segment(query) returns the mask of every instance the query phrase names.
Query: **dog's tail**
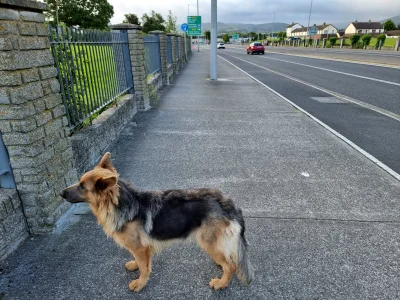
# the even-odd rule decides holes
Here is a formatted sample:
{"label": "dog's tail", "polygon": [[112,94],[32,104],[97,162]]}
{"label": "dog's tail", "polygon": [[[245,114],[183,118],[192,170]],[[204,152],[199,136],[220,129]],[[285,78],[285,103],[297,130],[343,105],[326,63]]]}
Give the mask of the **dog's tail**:
{"label": "dog's tail", "polygon": [[248,247],[249,245],[244,235],[245,227],[243,216],[240,209],[236,211],[236,216],[235,221],[231,221],[231,227],[234,223],[238,228],[240,225],[240,230],[233,230],[235,237],[236,242],[237,240],[237,245],[236,249],[232,249],[233,251],[231,256],[233,260],[237,267],[237,271],[236,273],[239,279],[245,284],[249,284],[253,281],[254,277],[254,270],[252,265],[249,259],[248,252]]}

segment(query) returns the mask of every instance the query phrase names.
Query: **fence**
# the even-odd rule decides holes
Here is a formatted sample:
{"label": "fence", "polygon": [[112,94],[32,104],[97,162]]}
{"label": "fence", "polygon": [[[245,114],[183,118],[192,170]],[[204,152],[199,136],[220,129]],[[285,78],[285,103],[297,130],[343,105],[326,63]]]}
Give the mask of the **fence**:
{"label": "fence", "polygon": [[174,39],[176,40],[176,58],[179,59],[179,39],[178,38]]}
{"label": "fence", "polygon": [[159,36],[144,36],[143,40],[144,40],[145,55],[146,63],[146,69],[147,75],[150,75],[155,73],[161,71],[161,62],[160,45],[160,41]]}
{"label": "fence", "polygon": [[171,64],[172,64],[172,45],[171,36],[167,36],[167,51],[168,63]]}
{"label": "fence", "polygon": [[120,31],[116,32],[92,30],[81,30],[65,27],[54,27],[50,26],[50,42],[57,69],[62,94],[67,113],[67,117],[70,129],[74,130],[90,118],[96,113],[121,95],[128,92],[133,93],[132,69],[129,54],[128,37],[127,32]]}

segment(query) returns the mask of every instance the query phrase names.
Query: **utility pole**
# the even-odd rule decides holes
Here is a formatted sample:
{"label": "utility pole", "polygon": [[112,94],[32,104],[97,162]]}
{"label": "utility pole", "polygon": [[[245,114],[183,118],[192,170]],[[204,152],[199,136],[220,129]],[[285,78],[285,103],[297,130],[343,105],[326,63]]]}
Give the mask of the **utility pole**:
{"label": "utility pole", "polygon": [[311,2],[309,16],[307,31],[307,42],[308,44],[309,34],[309,30],[310,20],[312,8],[313,0],[311,0]]}
{"label": "utility pole", "polygon": [[274,29],[275,15],[275,11],[274,13],[273,22],[272,37],[272,47],[274,44]]}
{"label": "utility pole", "polygon": [[[199,16],[199,5],[198,0],[197,1],[197,16]],[[199,45],[200,47],[199,43],[199,39],[200,40],[198,35],[197,39],[198,51],[196,52],[199,52],[199,47],[200,49]]]}
{"label": "utility pole", "polygon": [[217,66],[217,0],[211,0],[211,38],[210,45],[211,43],[210,59],[211,63],[210,64],[210,79],[213,80],[217,80],[218,73]]}

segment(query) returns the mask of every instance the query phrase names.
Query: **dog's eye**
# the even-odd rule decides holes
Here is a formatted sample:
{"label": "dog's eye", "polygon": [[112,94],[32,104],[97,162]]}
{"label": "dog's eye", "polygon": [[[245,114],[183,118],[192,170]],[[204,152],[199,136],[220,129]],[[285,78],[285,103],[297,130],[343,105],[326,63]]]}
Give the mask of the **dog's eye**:
{"label": "dog's eye", "polygon": [[80,184],[78,188],[80,191],[85,191],[86,189],[84,185],[82,184]]}

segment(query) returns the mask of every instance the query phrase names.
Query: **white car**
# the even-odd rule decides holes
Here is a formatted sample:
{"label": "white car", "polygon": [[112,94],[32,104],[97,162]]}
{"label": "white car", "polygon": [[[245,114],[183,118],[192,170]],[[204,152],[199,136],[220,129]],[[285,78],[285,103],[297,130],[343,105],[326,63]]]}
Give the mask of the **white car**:
{"label": "white car", "polygon": [[225,49],[225,47],[224,43],[218,43],[217,45],[217,49]]}

